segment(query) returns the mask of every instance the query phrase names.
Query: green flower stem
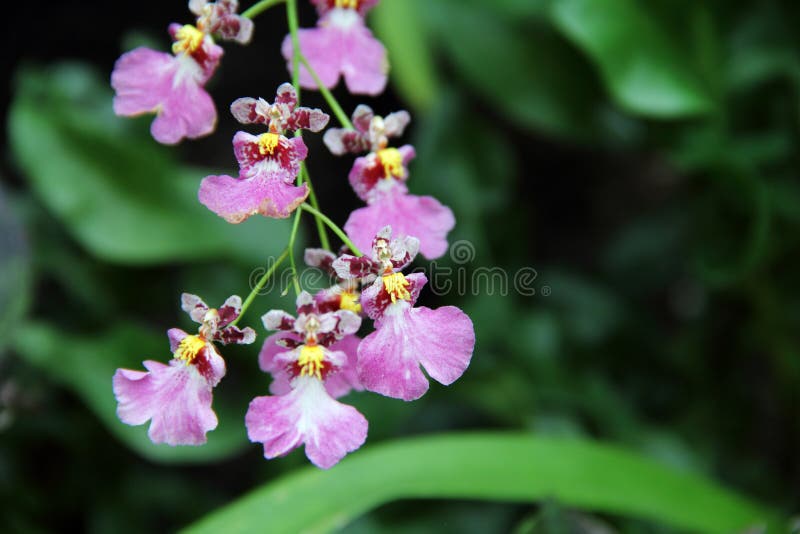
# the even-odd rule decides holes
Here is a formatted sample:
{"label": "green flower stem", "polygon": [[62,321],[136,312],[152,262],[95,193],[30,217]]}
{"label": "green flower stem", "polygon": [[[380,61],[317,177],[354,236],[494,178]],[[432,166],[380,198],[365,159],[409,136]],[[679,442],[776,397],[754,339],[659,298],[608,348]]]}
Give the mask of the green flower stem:
{"label": "green flower stem", "polygon": [[291,233],[289,238],[288,249],[288,253],[291,269],[293,286],[297,295],[301,292],[295,258],[294,257],[294,247],[299,227],[299,224],[302,213],[300,209],[296,210]]}
{"label": "green flower stem", "polygon": [[[347,129],[354,129],[353,125],[346,115],[336,99],[322,82],[316,72],[310,65],[307,59],[301,54],[294,54],[296,60],[299,55],[299,59],[310,74],[317,85],[319,90],[342,126]],[[294,44],[294,51],[299,50],[298,44]],[[297,73],[297,69],[295,65],[295,73]],[[290,3],[294,0],[288,0]]]}
{"label": "green flower stem", "polygon": [[[301,89],[299,85],[299,72],[300,52],[298,32],[298,20],[296,0],[287,0],[287,20],[293,45],[293,70],[292,83],[295,89],[297,96],[297,105],[300,105]],[[300,185],[305,181],[309,188],[309,195],[312,205],[319,211],[319,206],[317,198],[305,164],[301,162],[301,169],[298,179],[298,185]],[[317,217],[315,217],[321,245],[327,250],[330,250],[330,243],[322,221]],[[294,134],[297,136],[303,136],[300,129]]]}
{"label": "green flower stem", "polygon": [[296,0],[286,0],[287,4],[287,20],[292,42],[293,52],[292,84],[297,92],[297,105],[300,105],[299,67],[301,59],[298,29],[299,26],[298,21],[297,7]]}
{"label": "green flower stem", "polygon": [[262,277],[258,281],[255,287],[251,291],[243,303],[240,314],[231,324],[231,326],[235,326],[244,315],[256,297],[264,287],[267,282],[272,276],[283,261],[287,258],[289,251],[288,247],[282,252],[273,265],[269,267]]}
{"label": "green flower stem", "polygon": [[347,236],[344,231],[337,226],[332,220],[316,209],[307,203],[300,204],[300,209],[307,211],[319,219],[320,219],[329,227],[356,256],[362,256],[363,254]]}
{"label": "green flower stem", "polygon": [[247,18],[252,19],[268,9],[274,6],[284,2],[286,0],[261,0],[243,12],[240,16]]}
{"label": "green flower stem", "polygon": [[[301,163],[301,175],[304,176],[304,181],[308,184],[309,190],[309,197],[308,197],[312,207],[318,211],[320,211],[319,204],[305,163]],[[321,218],[315,215],[315,220],[319,236],[321,247],[329,251],[332,251],[325,226]]]}

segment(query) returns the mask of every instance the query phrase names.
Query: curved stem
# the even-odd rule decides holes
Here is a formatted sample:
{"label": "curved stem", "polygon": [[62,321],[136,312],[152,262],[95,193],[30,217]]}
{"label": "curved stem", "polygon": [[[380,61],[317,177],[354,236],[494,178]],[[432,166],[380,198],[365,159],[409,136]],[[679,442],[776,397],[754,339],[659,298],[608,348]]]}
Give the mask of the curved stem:
{"label": "curved stem", "polygon": [[363,254],[347,236],[344,231],[337,226],[334,222],[318,210],[306,203],[299,205],[303,210],[307,211],[323,221],[342,241],[356,256],[363,256]]}
{"label": "curved stem", "polygon": [[[303,162],[301,165],[301,172],[304,176],[305,181],[309,188],[309,200],[313,208],[320,212],[320,208],[318,202],[307,168]],[[326,250],[331,251],[331,248],[327,233],[323,222],[319,217],[315,215],[315,219],[321,246]]]}
{"label": "curved stem", "polygon": [[292,84],[297,92],[297,105],[300,105],[299,67],[301,56],[298,29],[299,26],[296,0],[286,0],[287,4],[287,20],[292,42],[293,52]]}
{"label": "curved stem", "polygon": [[[287,0],[287,20],[292,41],[293,47],[293,66],[292,83],[295,89],[297,96],[297,105],[300,105],[299,66],[301,56],[298,31],[298,20],[296,0]],[[309,189],[309,198],[315,209],[319,210],[318,201],[305,164],[301,162],[301,168],[297,184],[301,185],[304,180],[307,184]],[[315,217],[321,245],[325,250],[330,250],[330,244],[323,224],[319,217]],[[295,136],[302,136],[301,130],[297,130]]]}
{"label": "curved stem", "polygon": [[244,315],[252,303],[255,298],[260,292],[279,266],[287,257],[289,251],[287,247],[276,260],[274,264],[270,266],[251,291],[243,303],[239,316],[231,323],[231,326],[235,326]]}
{"label": "curved stem", "polygon": [[242,17],[252,19],[268,9],[274,6],[284,2],[286,0],[261,0],[240,14]]}
{"label": "curved stem", "polygon": [[294,256],[294,247],[299,227],[300,218],[301,218],[302,211],[298,209],[296,212],[291,233],[289,238],[288,249],[288,254],[291,268],[292,280],[296,294],[298,295],[301,291],[296,264]]}
{"label": "curved stem", "polygon": [[[295,54],[296,59],[299,54],[299,59],[312,77],[317,85],[319,90],[342,126],[347,129],[354,129],[353,125],[334,96],[323,83],[315,71],[310,65],[308,61],[302,53]],[[294,44],[296,51],[298,45]],[[294,71],[297,72],[296,66]]]}

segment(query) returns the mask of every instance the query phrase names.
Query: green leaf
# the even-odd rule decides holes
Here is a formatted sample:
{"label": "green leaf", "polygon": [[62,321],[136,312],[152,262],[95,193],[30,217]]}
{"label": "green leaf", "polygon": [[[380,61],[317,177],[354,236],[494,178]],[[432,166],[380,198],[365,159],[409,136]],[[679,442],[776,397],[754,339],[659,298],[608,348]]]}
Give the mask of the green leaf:
{"label": "green leaf", "polygon": [[35,192],[81,244],[98,257],[113,262],[140,264],[230,256],[252,264],[261,263],[268,253],[277,253],[288,230],[285,223],[254,218],[241,225],[230,225],[200,204],[196,197],[201,179],[212,171],[181,167],[172,158],[168,149],[157,145],[141,127],[139,122],[115,117],[111,110],[111,91],[96,73],[80,65],[66,64],[47,69],[21,71],[17,81],[17,93],[10,111],[9,132],[13,155]]}
{"label": "green leaf", "polygon": [[486,433],[431,437],[403,440],[370,448],[353,455],[329,471],[306,468],[259,488],[186,529],[188,533],[245,532],[326,532],[343,527],[361,514],[390,501],[407,498],[445,498],[524,502],[553,498],[569,506],[654,520],[670,526],[698,532],[726,534],[741,531],[749,526],[763,524],[772,519],[768,511],[696,475],[675,471],[638,455],[609,445],[571,439],[545,439],[527,435]]}
{"label": "green leaf", "polygon": [[633,0],[553,0],[551,18],[556,28],[586,54],[595,64],[614,99],[629,112],[655,118],[676,118],[708,113],[715,105],[707,89],[690,67],[690,62],[668,38],[666,33],[646,10],[644,3]]}
{"label": "green leaf", "polygon": [[489,109],[497,109],[513,122],[534,130],[542,130],[554,135],[577,139],[588,139],[599,132],[602,118],[599,114],[600,94],[598,87],[583,80],[586,67],[580,57],[557,35],[545,25],[521,26],[516,18],[499,16],[489,6],[465,4],[451,0],[443,0],[426,6],[438,36],[458,72],[487,101]]}
{"label": "green leaf", "polygon": [[247,445],[241,410],[225,408],[216,397],[214,406],[219,418],[219,427],[208,434],[208,443],[201,447],[172,447],[165,445],[155,445],[146,437],[147,425],[132,427],[121,423],[116,415],[116,401],[113,394],[111,378],[118,367],[141,369],[141,359],[158,359],[160,354],[169,354],[166,335],[156,335],[151,331],[128,325],[120,325],[88,338],[73,335],[46,324],[29,323],[20,326],[13,337],[12,346],[21,357],[40,368],[58,382],[74,391],[99,418],[115,436],[141,455],[153,461],[166,462],[205,462],[230,456]]}
{"label": "green leaf", "polygon": [[371,13],[371,21],[377,35],[388,49],[391,68],[390,79],[397,87],[401,95],[415,108],[420,111],[428,110],[436,101],[440,92],[440,85],[430,51],[430,36],[424,24],[422,13],[423,4],[418,0],[384,0],[378,4]]}
{"label": "green leaf", "polygon": [[461,0],[466,3],[481,4],[489,6],[493,9],[515,17],[522,17],[545,16],[549,7],[549,3],[553,0]]}
{"label": "green leaf", "polygon": [[29,309],[32,286],[31,264],[28,244],[23,229],[14,212],[9,207],[4,189],[0,186],[0,252],[0,309],[0,354],[2,354],[9,339],[10,333]]}

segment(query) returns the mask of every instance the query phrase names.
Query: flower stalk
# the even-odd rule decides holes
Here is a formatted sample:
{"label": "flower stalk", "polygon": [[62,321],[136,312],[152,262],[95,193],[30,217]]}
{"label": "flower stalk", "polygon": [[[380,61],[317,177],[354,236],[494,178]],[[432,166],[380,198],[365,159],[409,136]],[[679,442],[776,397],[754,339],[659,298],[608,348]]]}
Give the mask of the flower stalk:
{"label": "flower stalk", "polygon": [[261,0],[243,12],[241,16],[245,18],[252,19],[270,8],[282,3],[287,0]]}

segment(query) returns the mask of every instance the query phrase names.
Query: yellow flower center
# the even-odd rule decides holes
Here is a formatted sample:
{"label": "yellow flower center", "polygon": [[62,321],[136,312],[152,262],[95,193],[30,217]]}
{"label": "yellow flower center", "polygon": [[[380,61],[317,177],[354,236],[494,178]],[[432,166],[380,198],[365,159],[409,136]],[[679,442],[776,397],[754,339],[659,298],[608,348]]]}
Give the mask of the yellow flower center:
{"label": "yellow flower center", "polygon": [[340,309],[347,310],[351,311],[355,313],[359,313],[362,311],[362,307],[359,301],[359,296],[354,292],[346,291],[341,293],[340,305]]}
{"label": "yellow flower center", "polygon": [[322,378],[322,372],[324,365],[324,351],[322,347],[318,345],[303,345],[300,349],[300,354],[296,364],[300,370],[300,376],[314,376],[321,380]]}
{"label": "yellow flower center", "polygon": [[383,284],[393,303],[397,302],[398,299],[409,301],[411,300],[411,296],[408,290],[409,282],[402,273],[398,272],[382,277]]}
{"label": "yellow flower center", "polygon": [[178,347],[174,354],[175,358],[183,360],[188,364],[192,362],[203,349],[206,345],[206,341],[198,336],[191,335],[187,336],[180,342]]}
{"label": "yellow flower center", "polygon": [[334,5],[337,8],[345,8],[356,9],[358,8],[359,0],[335,0]]}
{"label": "yellow flower center", "polygon": [[394,148],[388,148],[377,151],[377,155],[384,169],[384,177],[386,178],[397,177],[398,178],[402,177],[403,171],[403,165],[402,156],[398,149]]}
{"label": "yellow flower center", "polygon": [[258,141],[259,151],[261,155],[271,155],[274,151],[278,145],[280,141],[280,135],[273,133],[265,133],[260,136]]}
{"label": "yellow flower center", "polygon": [[184,52],[191,54],[195,52],[201,46],[205,36],[205,34],[193,26],[188,24],[183,26],[177,31],[175,36],[177,40],[173,43],[172,48],[174,54],[178,54]]}

